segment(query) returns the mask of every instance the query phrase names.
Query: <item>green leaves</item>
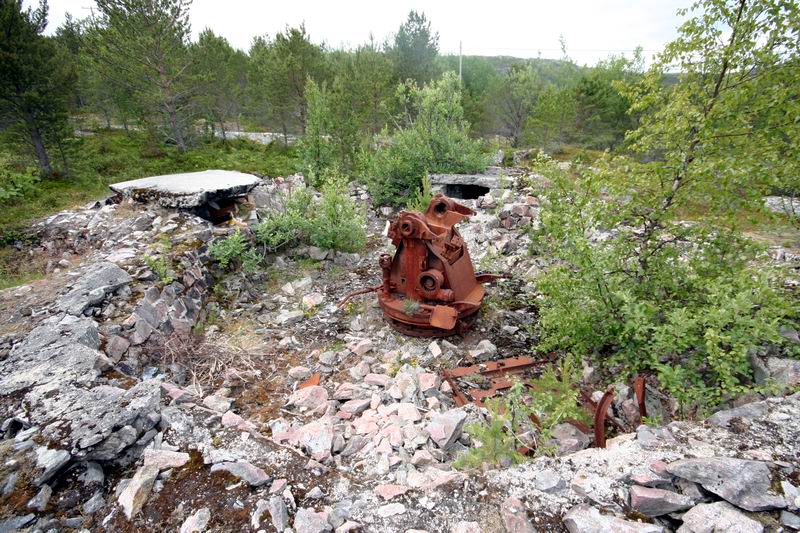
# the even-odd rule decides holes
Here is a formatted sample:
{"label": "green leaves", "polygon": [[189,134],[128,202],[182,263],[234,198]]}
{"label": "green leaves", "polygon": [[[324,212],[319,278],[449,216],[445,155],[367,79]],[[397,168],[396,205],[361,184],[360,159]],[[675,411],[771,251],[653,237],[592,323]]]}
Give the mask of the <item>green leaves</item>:
{"label": "green leaves", "polygon": [[261,223],[255,227],[256,241],[268,251],[272,252],[284,247],[302,244],[309,244],[325,249],[331,249],[346,252],[359,252],[366,244],[365,219],[364,215],[349,195],[343,177],[338,174],[329,174],[323,177],[324,183],[320,200],[314,200],[311,190],[304,188],[297,189],[287,198],[284,211],[272,213]]}
{"label": "green leaves", "polygon": [[23,10],[21,1],[0,1],[0,27],[2,31],[0,42],[0,118],[18,128],[27,144],[32,147],[41,173],[49,177],[54,171],[50,156],[51,147],[63,140],[68,131],[69,98],[75,85],[74,63],[66,51],[57,45],[54,39],[43,35],[47,20],[47,2],[42,0],[37,9]]}
{"label": "green leaves", "polygon": [[398,98],[404,100],[404,112],[396,119],[402,125],[371,158],[367,170],[367,181],[373,196],[378,203],[390,202],[396,205],[405,204],[411,194],[420,188],[425,173],[470,173],[479,172],[486,168],[489,159],[482,152],[480,142],[469,138],[468,124],[464,121],[459,84],[456,76],[449,72],[439,80],[421,88],[412,83],[400,85],[398,89]]}

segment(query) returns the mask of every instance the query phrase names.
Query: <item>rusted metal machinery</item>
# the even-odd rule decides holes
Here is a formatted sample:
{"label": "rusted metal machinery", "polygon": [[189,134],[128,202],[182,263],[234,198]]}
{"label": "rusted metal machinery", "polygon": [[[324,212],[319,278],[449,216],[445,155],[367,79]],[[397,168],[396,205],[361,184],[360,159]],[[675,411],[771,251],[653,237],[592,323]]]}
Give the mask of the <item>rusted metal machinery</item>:
{"label": "rusted metal machinery", "polygon": [[383,283],[379,286],[355,292],[345,297],[342,304],[355,295],[378,290],[379,305],[394,328],[405,334],[424,337],[440,337],[466,332],[479,309],[485,293],[482,283],[494,280],[500,276],[485,274],[475,274],[467,247],[455,225],[466,217],[475,214],[473,210],[439,193],[432,199],[425,213],[402,211],[389,228],[388,236],[396,248],[394,257],[383,253],[378,260],[383,273]]}
{"label": "rusted metal machinery", "polygon": [[[524,376],[526,372],[550,363],[548,359],[536,360],[529,357],[522,356],[481,363],[469,366],[446,369],[442,370],[442,378],[450,385],[456,405],[461,406],[472,403],[480,407],[485,407],[485,400],[501,396],[520,378],[524,384]],[[564,420],[586,434],[594,433],[595,447],[606,447],[606,422],[610,423],[618,432],[622,433],[633,428],[627,427],[610,413],[616,392],[614,388],[609,386],[599,401],[595,402],[586,391],[581,390],[577,401],[593,416],[593,430],[578,420]],[[647,415],[645,396],[646,385],[644,377],[636,376],[633,381],[633,389],[639,409],[639,422]],[[519,452],[525,454],[532,450],[520,448]],[[532,418],[533,422],[539,426],[539,420]]]}

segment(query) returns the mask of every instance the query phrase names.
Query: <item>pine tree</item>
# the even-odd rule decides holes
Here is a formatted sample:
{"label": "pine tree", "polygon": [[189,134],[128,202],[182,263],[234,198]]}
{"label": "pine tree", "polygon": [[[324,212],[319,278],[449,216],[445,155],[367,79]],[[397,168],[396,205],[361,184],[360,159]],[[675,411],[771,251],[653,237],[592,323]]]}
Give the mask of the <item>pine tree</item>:
{"label": "pine tree", "polygon": [[69,101],[75,82],[74,70],[63,49],[55,45],[53,40],[43,35],[47,22],[48,7],[46,1],[42,0],[38,8],[23,10],[21,0],[0,0],[0,87],[0,113],[24,131],[32,147],[41,172],[48,176],[53,174],[53,167],[47,145],[59,142],[67,132]]}
{"label": "pine tree", "polygon": [[188,83],[191,58],[188,52],[188,45],[190,33],[189,10],[190,0],[97,0],[97,13],[92,20],[93,31],[87,33],[94,58],[109,82],[124,90],[132,91],[139,106],[142,118],[148,119],[153,116],[161,116],[167,128],[169,138],[182,153],[187,150],[186,135],[188,129],[191,106],[191,87]]}

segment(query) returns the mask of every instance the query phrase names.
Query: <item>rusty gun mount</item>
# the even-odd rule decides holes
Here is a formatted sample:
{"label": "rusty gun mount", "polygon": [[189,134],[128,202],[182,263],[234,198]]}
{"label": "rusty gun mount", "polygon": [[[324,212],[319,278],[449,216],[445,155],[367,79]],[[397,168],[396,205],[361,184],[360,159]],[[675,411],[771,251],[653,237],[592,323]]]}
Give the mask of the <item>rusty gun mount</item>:
{"label": "rusty gun mount", "polygon": [[396,249],[394,257],[382,253],[378,261],[384,275],[382,285],[348,294],[340,305],[356,294],[377,291],[379,304],[386,318],[395,329],[405,334],[423,337],[440,337],[463,333],[471,326],[485,293],[482,283],[492,281],[502,276],[486,274],[475,274],[467,247],[454,225],[476,212],[439,193],[432,199],[425,213],[401,211],[398,217],[389,227],[388,235]]}

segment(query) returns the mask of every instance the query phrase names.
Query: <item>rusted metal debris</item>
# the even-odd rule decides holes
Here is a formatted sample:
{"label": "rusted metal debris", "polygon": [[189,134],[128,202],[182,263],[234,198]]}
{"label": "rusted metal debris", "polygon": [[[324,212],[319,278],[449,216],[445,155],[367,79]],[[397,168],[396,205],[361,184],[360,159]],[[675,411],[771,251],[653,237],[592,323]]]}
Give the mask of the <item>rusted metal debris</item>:
{"label": "rusted metal debris", "polygon": [[612,419],[609,415],[609,410],[613,401],[615,392],[613,387],[609,387],[602,397],[595,410],[593,422],[594,428],[595,447],[605,448],[606,444],[605,431],[605,422],[606,418]]}
{"label": "rusted metal debris", "polygon": [[321,373],[315,373],[298,386],[298,390],[309,387],[319,385],[321,380]]}
{"label": "rusted metal debris", "polygon": [[[549,359],[537,360],[527,357],[514,357],[474,365],[443,370],[442,378],[450,385],[456,405],[461,407],[471,402],[480,407],[485,407],[485,400],[499,395],[514,384],[512,377],[521,375],[531,368],[549,363]],[[593,430],[579,420],[565,420],[584,433],[594,433],[595,447],[606,447],[605,427],[607,420],[619,432],[625,432],[625,426],[609,413],[615,394],[615,387],[609,387],[597,404],[585,391],[581,391],[579,396],[580,402],[593,417]],[[640,419],[646,415],[645,400],[645,378],[638,376],[632,381],[640,412]],[[474,386],[469,385],[469,378],[477,382]],[[533,417],[532,421],[539,426],[539,421]],[[467,387],[462,386],[464,381],[468,383]]]}
{"label": "rusted metal debris", "polygon": [[473,210],[439,193],[433,197],[425,213],[402,211],[389,228],[388,235],[397,249],[394,255],[382,254],[379,259],[384,279],[381,285],[347,294],[339,306],[357,294],[378,291],[379,304],[391,326],[405,334],[424,337],[440,337],[464,333],[470,326],[479,309],[485,293],[482,284],[496,279],[501,276],[475,273],[466,244],[454,226],[466,217],[475,214]]}
{"label": "rusted metal debris", "polygon": [[[501,391],[509,388],[514,384],[509,376],[522,374],[527,369],[547,363],[547,360],[535,360],[529,357],[516,357],[495,361],[491,361],[466,367],[461,367],[443,370],[443,379],[448,382],[453,392],[455,402],[459,407],[473,402],[480,407],[484,406],[483,401],[494,396]],[[463,391],[459,378],[478,375],[484,380],[488,380],[486,388],[469,388]]]}

